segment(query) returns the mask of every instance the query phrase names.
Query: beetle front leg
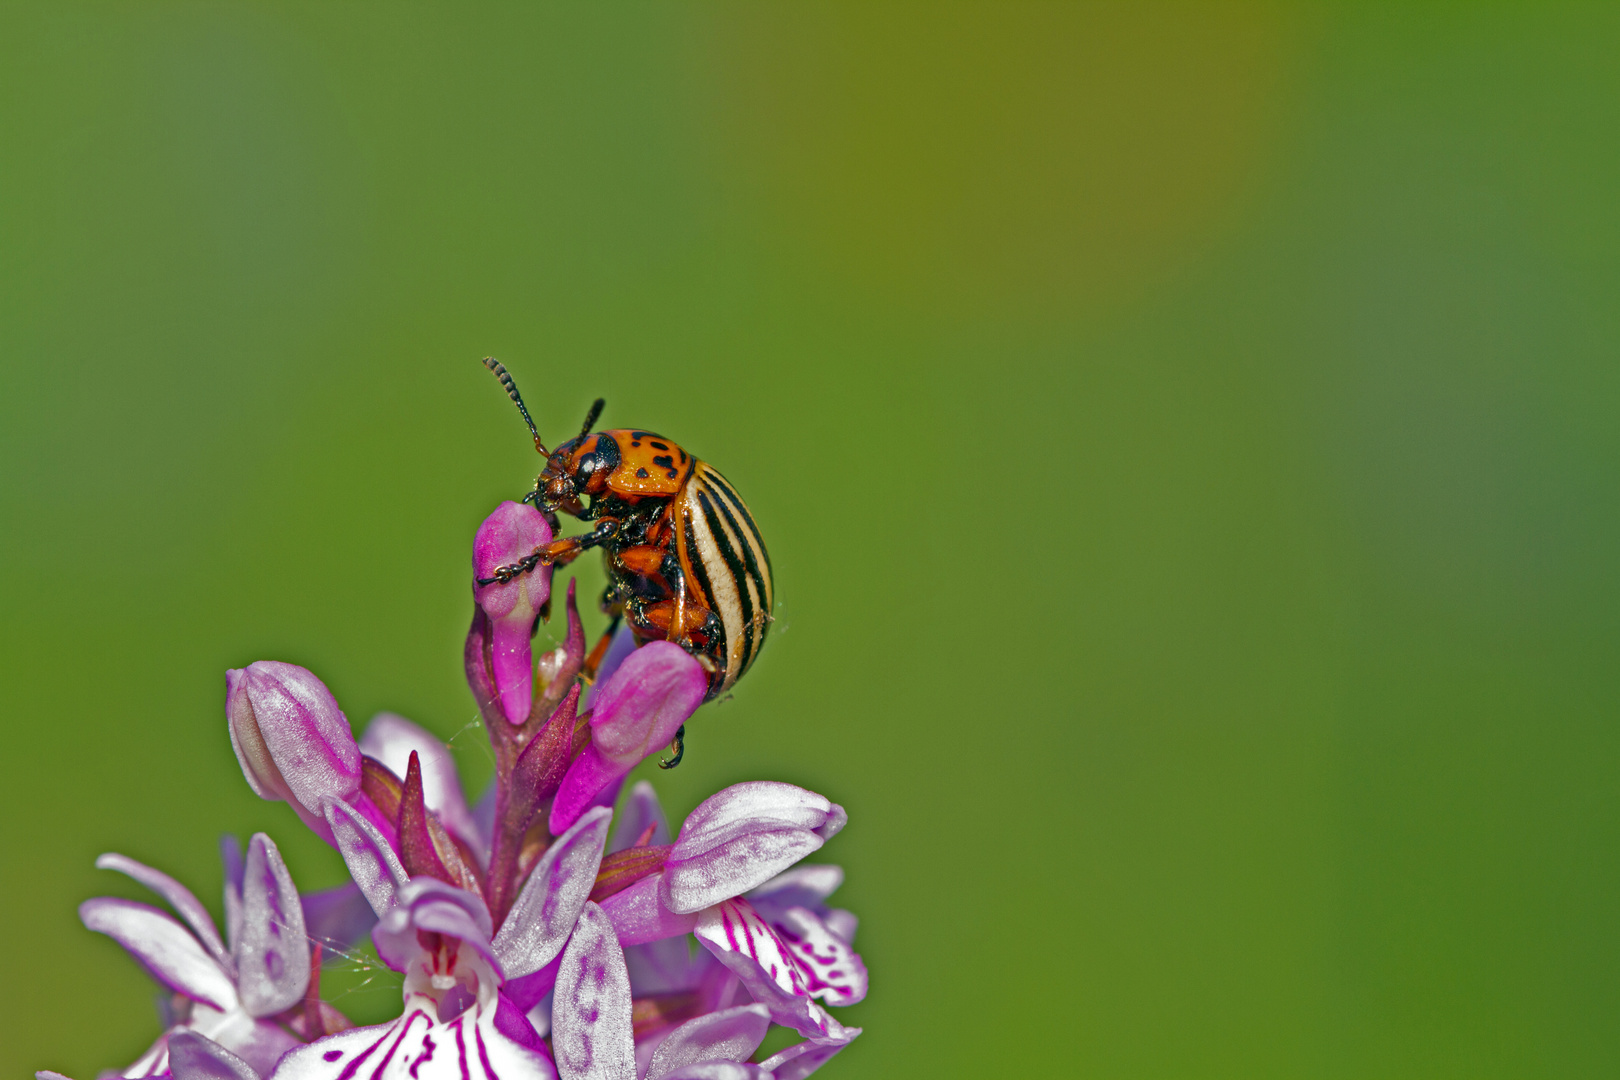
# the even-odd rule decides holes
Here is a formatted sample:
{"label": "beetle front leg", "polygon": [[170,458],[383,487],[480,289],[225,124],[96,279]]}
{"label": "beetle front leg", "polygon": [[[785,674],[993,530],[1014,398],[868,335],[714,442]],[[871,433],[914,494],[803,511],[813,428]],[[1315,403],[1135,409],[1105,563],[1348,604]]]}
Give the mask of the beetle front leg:
{"label": "beetle front leg", "polygon": [[604,543],[613,537],[620,524],[616,519],[603,518],[589,534],[554,540],[514,563],[496,567],[491,578],[475,578],[478,585],[483,586],[498,583],[504,584],[540,565],[566,565],[586,550]]}

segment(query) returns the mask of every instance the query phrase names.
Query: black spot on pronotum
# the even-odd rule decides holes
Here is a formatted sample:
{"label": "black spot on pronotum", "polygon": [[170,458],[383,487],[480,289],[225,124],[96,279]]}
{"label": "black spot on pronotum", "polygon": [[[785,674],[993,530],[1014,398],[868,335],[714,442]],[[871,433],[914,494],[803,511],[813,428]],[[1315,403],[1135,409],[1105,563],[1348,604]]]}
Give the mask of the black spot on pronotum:
{"label": "black spot on pronotum", "polygon": [[672,468],[667,471],[667,477],[672,480],[678,477],[678,470]]}
{"label": "black spot on pronotum", "polygon": [[648,471],[644,468],[638,468],[636,472],[636,477],[645,479],[649,477]]}
{"label": "black spot on pronotum", "polygon": [[669,449],[668,444],[655,440],[650,443],[652,447],[659,450],[666,451]]}
{"label": "black spot on pronotum", "polygon": [[[673,456],[668,454],[654,456],[652,460],[654,465],[668,469],[673,468],[674,462]],[[654,443],[654,447],[660,444]]]}

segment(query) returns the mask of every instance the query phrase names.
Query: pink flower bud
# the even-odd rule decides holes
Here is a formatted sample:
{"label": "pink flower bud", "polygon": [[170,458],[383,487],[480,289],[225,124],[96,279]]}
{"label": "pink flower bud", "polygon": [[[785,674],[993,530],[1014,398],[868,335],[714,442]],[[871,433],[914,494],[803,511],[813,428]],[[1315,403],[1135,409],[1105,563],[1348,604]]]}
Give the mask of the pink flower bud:
{"label": "pink flower bud", "polygon": [[508,501],[501,504],[481,525],[475,537],[473,560],[475,601],[490,621],[491,669],[503,714],[512,724],[521,724],[528,718],[533,696],[534,671],[530,636],[536,618],[550,595],[552,566],[540,564],[505,581],[480,584],[496,577],[498,568],[515,566],[551,540],[553,534],[542,513],[527,505]]}
{"label": "pink flower bud", "polygon": [[287,663],[259,660],[245,669],[228,670],[226,710],[232,744],[249,785],[262,799],[287,801],[309,827],[331,843],[334,839],[324,817],[323,804],[326,800],[355,801],[360,791],[361,756],[346,719],[328,689],[309,670]]}
{"label": "pink flower bud", "polygon": [[708,677],[700,664],[676,644],[656,640],[634,651],[594,693],[590,743],[569,768],[554,801],[549,824],[554,835],[567,829],[601,792],[618,781],[644,759],[664,748],[704,699]]}

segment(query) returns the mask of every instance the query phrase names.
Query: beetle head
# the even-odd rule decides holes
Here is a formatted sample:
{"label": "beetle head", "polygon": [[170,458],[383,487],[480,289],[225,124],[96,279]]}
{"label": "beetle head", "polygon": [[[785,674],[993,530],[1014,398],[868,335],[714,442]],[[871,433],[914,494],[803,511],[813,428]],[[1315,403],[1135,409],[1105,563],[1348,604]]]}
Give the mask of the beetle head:
{"label": "beetle head", "polygon": [[545,509],[580,516],[583,512],[582,498],[587,495],[598,497],[607,490],[609,477],[619,464],[620,458],[618,443],[609,435],[598,433],[581,435],[561,445],[549,456],[546,466],[535,482],[540,504]]}

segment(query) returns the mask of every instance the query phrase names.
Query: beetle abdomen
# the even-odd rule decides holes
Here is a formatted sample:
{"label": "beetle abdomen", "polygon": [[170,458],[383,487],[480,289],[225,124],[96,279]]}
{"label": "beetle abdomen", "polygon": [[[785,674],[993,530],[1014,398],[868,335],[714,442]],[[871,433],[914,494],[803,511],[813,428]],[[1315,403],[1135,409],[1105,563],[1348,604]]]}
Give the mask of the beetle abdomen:
{"label": "beetle abdomen", "polygon": [[692,571],[706,605],[720,617],[725,639],[711,654],[722,665],[711,682],[710,699],[729,689],[754,661],[763,646],[771,618],[773,587],[770,561],[760,533],[741,498],[719,472],[699,460],[682,493],[680,518]]}

